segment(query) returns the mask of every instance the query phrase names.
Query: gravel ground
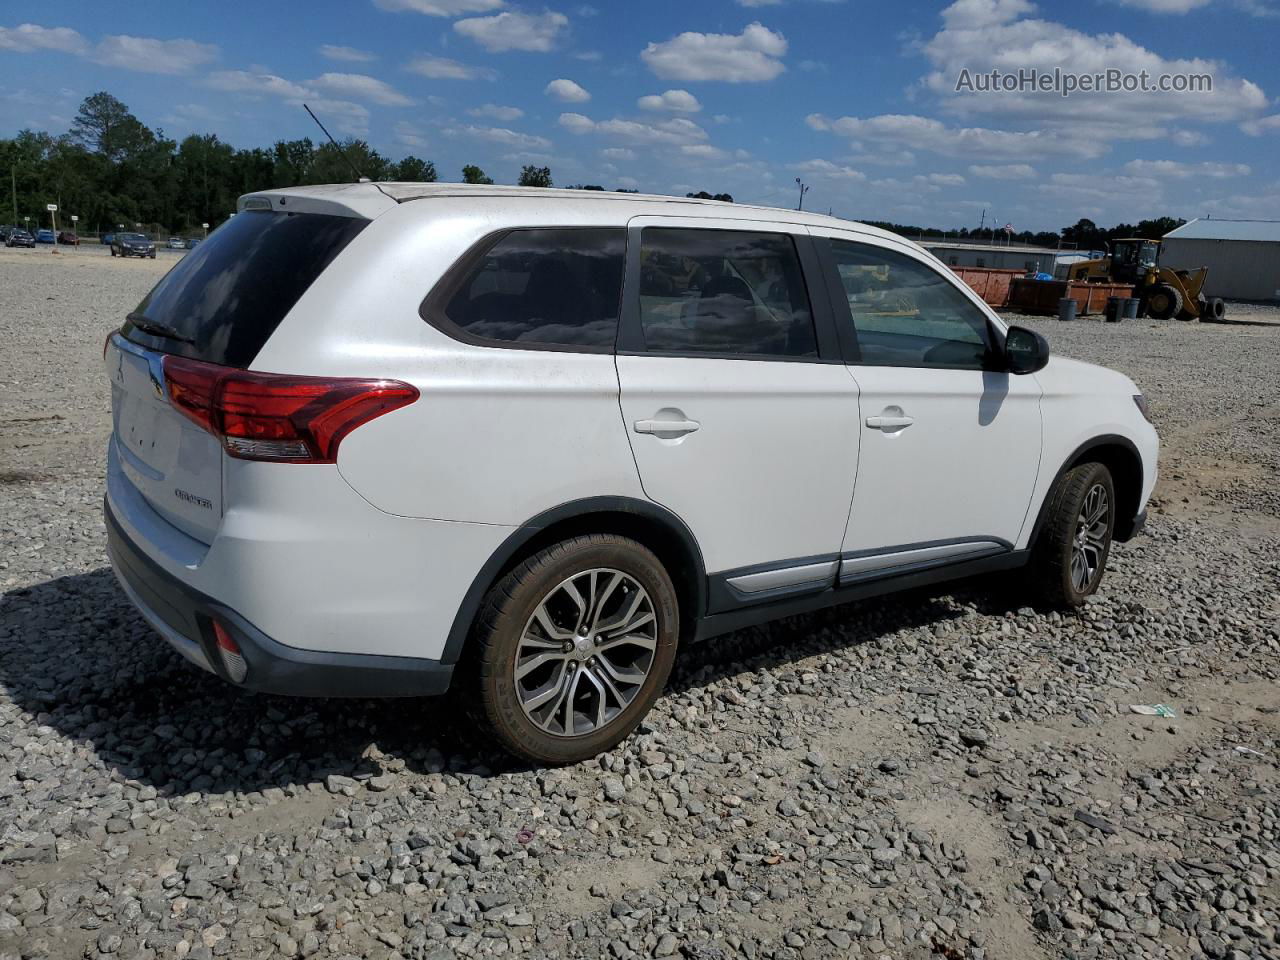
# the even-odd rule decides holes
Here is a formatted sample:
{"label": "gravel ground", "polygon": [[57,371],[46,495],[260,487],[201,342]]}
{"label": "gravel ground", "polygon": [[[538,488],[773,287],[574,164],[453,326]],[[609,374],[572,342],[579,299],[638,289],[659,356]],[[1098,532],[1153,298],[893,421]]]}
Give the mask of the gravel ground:
{"label": "gravel ground", "polygon": [[[100,513],[109,411],[99,357],[103,337],[171,261],[118,262],[88,248],[67,256],[0,250],[0,878],[0,957],[564,957],[807,958],[1280,957],[1280,598],[1280,327],[1030,320],[1060,352],[1125,370],[1145,388],[1164,438],[1162,474],[1147,535],[1114,551],[1103,589],[1078,617],[1031,610],[1004,581],[979,581],[790,620],[685,650],[670,689],[636,737],[596,762],[557,771],[521,768],[477,740],[450,703],[304,701],[248,696],[187,667],[154,636],[122,596],[105,564]],[[1169,704],[1171,718],[1134,713],[1142,704]]]}

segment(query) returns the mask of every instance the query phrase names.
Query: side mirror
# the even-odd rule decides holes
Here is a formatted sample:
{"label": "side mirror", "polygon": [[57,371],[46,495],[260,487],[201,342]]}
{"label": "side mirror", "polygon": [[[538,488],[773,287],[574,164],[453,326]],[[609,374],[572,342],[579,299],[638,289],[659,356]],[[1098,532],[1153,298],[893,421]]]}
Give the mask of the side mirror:
{"label": "side mirror", "polygon": [[1019,375],[1034,373],[1045,367],[1048,361],[1050,352],[1048,343],[1043,336],[1032,330],[1012,325],[1008,330],[1005,345],[1005,359],[1006,369],[1011,373]]}

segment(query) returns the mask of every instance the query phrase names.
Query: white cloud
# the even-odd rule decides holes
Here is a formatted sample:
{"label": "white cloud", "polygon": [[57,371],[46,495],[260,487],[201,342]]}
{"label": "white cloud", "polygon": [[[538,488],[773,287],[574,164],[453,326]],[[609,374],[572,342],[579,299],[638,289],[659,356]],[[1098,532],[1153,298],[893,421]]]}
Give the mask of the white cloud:
{"label": "white cloud", "polygon": [[448,17],[487,12],[501,8],[505,5],[504,0],[374,0],[376,6],[384,10],[394,12],[415,12],[431,16]]}
{"label": "white cloud", "polygon": [[756,8],[781,5],[782,0],[735,0],[739,5],[748,8]]}
{"label": "white cloud", "polygon": [[444,132],[452,136],[463,136],[495,143],[506,146],[527,149],[548,149],[552,143],[543,137],[522,133],[505,128],[469,125],[461,128],[450,128]]}
{"label": "white cloud", "polygon": [[1122,5],[1140,9],[1154,13],[1164,13],[1182,15],[1210,4],[1213,0],[1118,0]]}
{"label": "white cloud", "polygon": [[851,167],[837,164],[825,159],[812,159],[793,165],[792,168],[801,174],[817,180],[837,180],[859,182],[867,180],[865,174]]}
{"label": "white cloud", "polygon": [[423,148],[427,147],[427,142],[420,129],[408,121],[398,121],[393,129],[396,142],[404,146],[416,148]]}
{"label": "white cloud", "polygon": [[1193,164],[1169,160],[1150,160],[1136,159],[1127,163],[1124,168],[1127,172],[1136,176],[1160,177],[1177,179],[1202,178],[1220,179],[1249,176],[1252,171],[1251,167],[1242,163],[1214,162],[1205,162]]}
{"label": "white cloud", "polygon": [[629,148],[621,147],[602,148],[599,152],[601,157],[613,161],[630,161],[636,158],[635,152]]}
{"label": "white cloud", "polygon": [[1257,136],[1274,131],[1280,131],[1280,114],[1274,114],[1240,124],[1242,130],[1251,136]]}
{"label": "white cloud", "polygon": [[563,102],[581,103],[591,100],[591,94],[584,88],[577,83],[569,79],[561,78],[550,81],[545,88],[544,93]]}
{"label": "white cloud", "polygon": [[456,21],[453,26],[455,31],[470,38],[492,53],[514,50],[538,52],[547,52],[553,49],[560,34],[568,24],[568,18],[561,13],[550,11],[538,14],[505,11],[494,16],[470,18]]}
{"label": "white cloud", "polygon": [[470,116],[489,118],[504,122],[508,122],[518,119],[524,115],[524,111],[516,107],[487,103],[479,107],[473,108],[467,111]]}
{"label": "white cloud", "polygon": [[[307,104],[320,116],[326,126],[339,133],[355,136],[366,136],[369,131],[370,114],[367,108],[360,104],[338,99],[321,98],[309,98]],[[289,105],[300,106],[301,100],[289,100]]]}
{"label": "white cloud", "polygon": [[780,58],[787,52],[788,44],[784,36],[765,27],[758,22],[752,22],[739,35],[686,32],[662,43],[649,43],[640,56],[657,77],[688,82],[717,81],[735,83],[768,81],[773,79],[786,69]]}
{"label": "white cloud", "polygon": [[684,144],[679,148],[682,155],[699,159],[716,160],[725,159],[728,155],[725,151],[710,144],[702,143],[698,144]]}
{"label": "white cloud", "polygon": [[1181,129],[1171,132],[1170,138],[1174,144],[1184,147],[1194,147],[1204,145],[1208,143],[1208,138],[1203,132]]}
{"label": "white cloud", "polygon": [[929,183],[940,186],[960,186],[964,185],[966,181],[962,175],[956,174],[930,173],[924,176],[924,180]]}
{"label": "white cloud", "polygon": [[347,46],[327,44],[322,44],[317,51],[324,57],[328,59],[347,62],[369,62],[377,59],[376,55],[370,52]]}
{"label": "white cloud", "polygon": [[637,100],[637,106],[642,109],[653,111],[663,111],[675,113],[698,113],[703,107],[694,95],[683,89],[670,89],[659,95],[649,95],[641,97]]}
{"label": "white cloud", "polygon": [[342,73],[325,73],[311,82],[317,89],[349,99],[371,102],[382,106],[408,106],[413,104],[411,99],[385,82],[366,75]]}
{"label": "white cloud", "polygon": [[[1088,33],[1057,22],[1030,16],[1035,8],[1026,0],[959,0],[942,12],[944,28],[920,47],[934,69],[923,79],[923,87],[939,96],[946,111],[965,116],[998,116],[1033,128],[1070,128],[1077,137],[1107,142],[1122,139],[1148,139],[1168,136],[1167,124],[1247,120],[1264,108],[1268,99],[1257,84],[1233,74],[1228,64],[1203,58],[1169,59],[1119,33]],[[1152,85],[1163,75],[1202,74],[1212,77],[1212,90],[1192,92],[1120,91],[1076,91],[1066,97],[1053,90],[994,92],[955,89],[962,70],[974,77],[996,70],[1007,75],[1030,69],[1047,76],[1056,70],[1079,75],[1097,75],[1118,67],[1131,75],[1145,71]]]}
{"label": "white cloud", "polygon": [[49,28],[29,23],[25,23],[13,28],[0,27],[0,51],[19,52],[54,51],[75,54],[83,53],[88,47],[87,42],[81,34],[71,28],[63,27]]}
{"label": "white cloud", "polygon": [[594,133],[610,138],[642,146],[658,143],[677,145],[699,143],[708,139],[706,132],[700,126],[684,118],[673,118],[650,124],[618,118],[597,122],[579,113],[562,113],[559,118],[559,124],[571,133],[580,134]]}
{"label": "white cloud", "polygon": [[432,79],[470,80],[475,79],[493,79],[496,75],[493,71],[486,68],[476,67],[447,58],[430,55],[424,55],[416,58],[406,65],[407,70]]}
{"label": "white cloud", "polygon": [[177,74],[186,72],[215,60],[219,52],[217,46],[186,39],[163,40],[125,35],[111,35],[103,38],[94,48],[91,58],[97,63],[112,67],[146,73]]}
{"label": "white cloud", "polygon": [[811,128],[873,143],[950,155],[1017,159],[1044,158],[1059,155],[1088,158],[1100,156],[1105,147],[1092,140],[1061,133],[1040,130],[1021,132],[974,127],[963,128],[950,127],[938,120],[917,115],[883,115],[867,118],[843,117],[833,120],[819,114],[811,114],[805,120]]}
{"label": "white cloud", "polygon": [[308,88],[270,73],[251,71],[236,70],[232,71],[218,71],[210,74],[205,81],[208,86],[218,90],[250,96],[267,95],[295,98],[305,97],[314,92]]}
{"label": "white cloud", "polygon": [[981,178],[1006,180],[1031,179],[1036,176],[1036,171],[1031,165],[1023,163],[992,165],[969,165],[968,170],[971,175]]}

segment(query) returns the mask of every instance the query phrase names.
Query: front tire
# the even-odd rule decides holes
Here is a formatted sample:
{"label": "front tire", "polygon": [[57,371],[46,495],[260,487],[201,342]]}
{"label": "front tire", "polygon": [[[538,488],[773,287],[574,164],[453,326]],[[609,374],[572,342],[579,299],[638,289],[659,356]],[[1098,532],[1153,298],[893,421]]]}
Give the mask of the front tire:
{"label": "front tire", "polygon": [[476,682],[483,717],[496,740],[510,752],[534,763],[563,764],[586,760],[617,745],[636,728],[664,688],[674,660],[679,632],[679,609],[674,586],[658,558],[641,544],[615,534],[591,534],[560,542],[528,558],[498,582],[487,597],[475,629]]}
{"label": "front tire", "polygon": [[1051,606],[1072,609],[1080,607],[1097,590],[1105,570],[1114,531],[1116,499],[1113,480],[1108,469],[1101,463],[1086,463],[1075,467],[1058,478],[1050,492],[1045,523],[1033,548],[1028,573],[1031,587],[1041,601]]}
{"label": "front tire", "polygon": [[1169,284],[1157,283],[1148,290],[1146,297],[1147,312],[1150,317],[1159,320],[1168,320],[1181,313],[1184,305],[1181,292]]}

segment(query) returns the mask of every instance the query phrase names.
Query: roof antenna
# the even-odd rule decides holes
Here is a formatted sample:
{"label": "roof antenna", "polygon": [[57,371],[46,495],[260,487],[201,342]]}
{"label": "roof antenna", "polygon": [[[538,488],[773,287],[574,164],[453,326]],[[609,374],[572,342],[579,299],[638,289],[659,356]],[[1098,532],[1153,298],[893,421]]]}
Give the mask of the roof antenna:
{"label": "roof antenna", "polygon": [[320,128],[339,153],[347,163],[356,177],[357,182],[364,183],[371,182],[370,179],[362,175],[350,157],[332,136],[315,114],[304,102],[303,107]]}

